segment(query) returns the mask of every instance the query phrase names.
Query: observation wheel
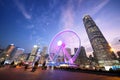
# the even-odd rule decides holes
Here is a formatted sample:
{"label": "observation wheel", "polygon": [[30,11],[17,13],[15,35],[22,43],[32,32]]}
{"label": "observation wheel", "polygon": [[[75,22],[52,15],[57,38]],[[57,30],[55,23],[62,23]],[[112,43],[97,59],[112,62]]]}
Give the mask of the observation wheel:
{"label": "observation wheel", "polygon": [[74,31],[70,30],[66,30],[62,31],[56,34],[51,41],[48,49],[49,55],[51,61],[57,63],[71,63],[72,64],[75,60],[79,53],[81,44],[79,36]]}

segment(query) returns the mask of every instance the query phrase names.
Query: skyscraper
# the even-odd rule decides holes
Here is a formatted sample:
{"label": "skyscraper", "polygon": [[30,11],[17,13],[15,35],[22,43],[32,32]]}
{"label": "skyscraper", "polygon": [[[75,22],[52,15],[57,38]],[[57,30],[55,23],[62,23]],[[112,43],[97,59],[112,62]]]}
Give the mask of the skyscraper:
{"label": "skyscraper", "polygon": [[16,56],[18,61],[26,61],[28,56],[30,55],[26,53],[20,53],[20,54]]}
{"label": "skyscraper", "polygon": [[17,61],[19,56],[19,55],[23,54],[24,50],[23,48],[19,48],[17,47],[15,51],[13,57],[12,55],[12,59]]}
{"label": "skyscraper", "polygon": [[8,45],[8,46],[3,52],[0,56],[1,58],[8,59],[10,58],[15,48],[15,45],[13,44],[12,44]]}
{"label": "skyscraper", "polygon": [[29,62],[33,62],[35,59],[36,58],[39,47],[36,45],[35,44],[32,50],[28,59]]}
{"label": "skyscraper", "polygon": [[44,46],[40,54],[41,56],[39,61],[42,65],[44,62],[45,60],[46,62],[46,57],[45,57],[47,53],[47,49],[49,49],[45,46]]}
{"label": "skyscraper", "polygon": [[108,66],[112,65],[113,65],[113,64],[115,61],[115,56],[113,56],[114,54],[112,50],[111,52],[111,48],[107,41],[98,27],[93,20],[89,15],[86,15],[83,19],[84,25],[89,38],[91,44],[94,52],[94,54],[93,54],[97,61],[100,66],[110,65]]}
{"label": "skyscraper", "polygon": [[[76,64],[81,65],[85,65],[87,62],[87,58],[85,49],[82,45],[80,48],[80,51],[75,61]],[[75,54],[78,48],[74,48]]]}

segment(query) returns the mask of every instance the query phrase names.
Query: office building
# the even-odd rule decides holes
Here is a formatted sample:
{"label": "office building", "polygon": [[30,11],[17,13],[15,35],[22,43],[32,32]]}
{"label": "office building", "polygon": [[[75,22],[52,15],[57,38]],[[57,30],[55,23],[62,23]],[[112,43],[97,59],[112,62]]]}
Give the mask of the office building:
{"label": "office building", "polygon": [[[83,65],[87,64],[87,59],[88,61],[86,54],[85,48],[82,46],[80,47],[80,51],[75,61],[75,63],[79,65]],[[75,54],[78,48],[74,48]]]}
{"label": "office building", "polygon": [[29,56],[28,61],[29,62],[34,62],[37,55],[37,54],[39,47],[40,46],[35,45],[34,46]]}
{"label": "office building", "polygon": [[15,53],[14,51],[14,55],[12,55],[12,59],[16,61],[20,60],[17,58],[22,54],[24,53],[24,49],[22,48],[16,48]]}
{"label": "office building", "polygon": [[0,58],[9,59],[10,59],[11,56],[14,51],[15,47],[15,45],[13,44],[12,44],[8,45],[8,46],[3,52],[2,54],[1,52]]}
{"label": "office building", "polygon": [[96,59],[98,64],[101,66],[107,66],[114,65],[112,64],[119,62],[115,60],[117,59],[116,58],[113,51],[111,51],[112,48],[111,47],[108,43],[107,41],[98,27],[91,17],[88,15],[86,15],[83,19],[84,24],[86,31],[88,35],[88,37],[92,46],[94,53],[95,54],[93,54]]}

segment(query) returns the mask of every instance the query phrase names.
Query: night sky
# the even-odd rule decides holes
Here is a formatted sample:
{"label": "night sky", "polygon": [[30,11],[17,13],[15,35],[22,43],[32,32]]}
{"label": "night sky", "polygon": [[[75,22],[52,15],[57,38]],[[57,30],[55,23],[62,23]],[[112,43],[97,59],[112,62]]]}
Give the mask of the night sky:
{"label": "night sky", "polygon": [[81,45],[84,46],[88,54],[92,52],[90,43],[86,32],[83,23],[82,19],[84,15],[89,14],[94,20],[102,32],[109,43],[111,44],[112,48],[114,48],[115,52],[119,50],[120,50],[120,41],[119,43],[120,37],[120,0],[0,0],[0,47],[5,48],[10,44],[15,44],[15,46],[24,48],[26,52],[30,52],[33,46],[33,45],[37,44],[38,45],[42,48],[44,46],[48,46],[52,38],[59,32],[66,29],[71,29],[78,33],[81,40]]}

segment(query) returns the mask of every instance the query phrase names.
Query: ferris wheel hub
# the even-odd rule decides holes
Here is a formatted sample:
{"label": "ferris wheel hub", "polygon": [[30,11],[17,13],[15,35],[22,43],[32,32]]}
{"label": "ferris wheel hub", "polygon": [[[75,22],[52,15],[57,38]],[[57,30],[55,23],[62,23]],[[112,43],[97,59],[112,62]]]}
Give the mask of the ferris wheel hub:
{"label": "ferris wheel hub", "polygon": [[60,40],[57,42],[58,47],[59,46],[61,46],[63,42]]}

